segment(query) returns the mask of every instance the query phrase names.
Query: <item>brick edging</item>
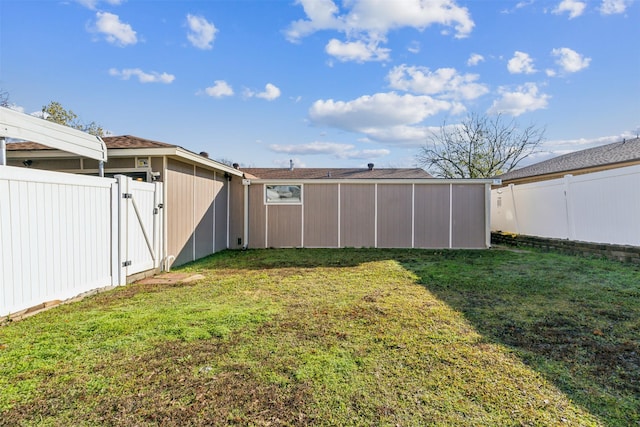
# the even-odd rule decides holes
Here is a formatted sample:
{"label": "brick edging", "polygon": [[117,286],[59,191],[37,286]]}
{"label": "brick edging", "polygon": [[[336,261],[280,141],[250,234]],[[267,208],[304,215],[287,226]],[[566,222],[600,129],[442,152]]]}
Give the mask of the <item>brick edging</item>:
{"label": "brick edging", "polygon": [[498,232],[491,232],[491,244],[501,244],[513,246],[518,246],[539,248],[545,250],[550,250],[573,255],[602,257],[613,260],[640,264],[640,247],[634,246],[594,243],[541,237]]}

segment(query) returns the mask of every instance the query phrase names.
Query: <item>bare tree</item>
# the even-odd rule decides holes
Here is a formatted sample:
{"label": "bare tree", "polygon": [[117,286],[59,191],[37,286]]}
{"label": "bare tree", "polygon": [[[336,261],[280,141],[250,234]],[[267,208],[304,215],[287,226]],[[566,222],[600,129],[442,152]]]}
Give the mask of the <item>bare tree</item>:
{"label": "bare tree", "polygon": [[9,107],[10,102],[9,93],[4,89],[0,88],[0,106],[5,107]]}
{"label": "bare tree", "polygon": [[428,137],[427,142],[420,150],[416,157],[417,162],[435,176],[446,178],[489,178],[509,171],[515,168],[519,162],[537,150],[544,139],[545,130],[534,125],[520,129],[515,120],[505,121],[502,115],[492,116],[470,114],[457,125],[449,125],[445,123]]}

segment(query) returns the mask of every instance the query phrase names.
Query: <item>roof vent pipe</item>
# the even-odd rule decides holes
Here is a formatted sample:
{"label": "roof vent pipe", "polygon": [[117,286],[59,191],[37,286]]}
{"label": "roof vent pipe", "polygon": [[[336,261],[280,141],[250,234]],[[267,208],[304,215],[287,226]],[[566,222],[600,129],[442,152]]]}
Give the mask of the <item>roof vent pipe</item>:
{"label": "roof vent pipe", "polygon": [[292,159],[290,159],[290,165],[289,170],[292,171],[294,170],[294,164]]}
{"label": "roof vent pipe", "polygon": [[368,163],[368,168],[370,171],[373,170],[374,166],[374,164],[372,163]]}
{"label": "roof vent pipe", "polygon": [[199,153],[200,155],[201,156],[205,158],[209,158],[209,154],[207,152],[203,151]]}

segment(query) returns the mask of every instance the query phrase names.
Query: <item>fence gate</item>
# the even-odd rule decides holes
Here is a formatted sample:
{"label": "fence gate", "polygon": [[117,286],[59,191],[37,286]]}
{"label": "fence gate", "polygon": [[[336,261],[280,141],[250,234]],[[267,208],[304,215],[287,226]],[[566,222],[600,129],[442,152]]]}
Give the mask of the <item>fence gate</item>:
{"label": "fence gate", "polygon": [[162,183],[149,183],[137,181],[122,175],[116,175],[120,190],[119,204],[120,242],[119,248],[120,270],[120,283],[125,283],[127,277],[140,272],[158,268],[161,264],[163,245],[162,241],[163,235],[162,231],[163,217]]}

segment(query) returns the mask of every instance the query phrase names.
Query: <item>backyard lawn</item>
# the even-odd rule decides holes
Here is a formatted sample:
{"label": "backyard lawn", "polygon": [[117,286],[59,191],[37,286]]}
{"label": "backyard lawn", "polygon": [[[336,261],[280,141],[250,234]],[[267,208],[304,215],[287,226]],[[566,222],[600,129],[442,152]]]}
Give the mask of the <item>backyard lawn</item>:
{"label": "backyard lawn", "polygon": [[178,270],[203,274],[205,279],[182,285],[128,285],[0,327],[0,425],[257,425],[414,426],[431,425],[493,426],[497,425],[640,426],[640,266],[540,252],[493,249],[485,251],[445,251],[346,249],[332,250],[292,249],[222,252]]}

